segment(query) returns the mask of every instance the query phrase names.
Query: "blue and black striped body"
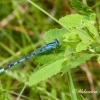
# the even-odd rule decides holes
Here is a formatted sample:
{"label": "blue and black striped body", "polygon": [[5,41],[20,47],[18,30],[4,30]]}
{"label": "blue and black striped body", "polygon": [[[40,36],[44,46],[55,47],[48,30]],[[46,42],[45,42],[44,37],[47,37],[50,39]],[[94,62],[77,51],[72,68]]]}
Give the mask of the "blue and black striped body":
{"label": "blue and black striped body", "polygon": [[10,68],[18,64],[19,63],[20,63],[26,60],[39,54],[52,49],[53,48],[55,48],[60,45],[60,42],[56,39],[55,38],[54,42],[49,43],[45,45],[45,46],[38,50],[34,52],[32,52],[27,55],[26,56],[19,59],[13,62],[8,64],[5,68],[0,69],[0,73],[1,73]]}

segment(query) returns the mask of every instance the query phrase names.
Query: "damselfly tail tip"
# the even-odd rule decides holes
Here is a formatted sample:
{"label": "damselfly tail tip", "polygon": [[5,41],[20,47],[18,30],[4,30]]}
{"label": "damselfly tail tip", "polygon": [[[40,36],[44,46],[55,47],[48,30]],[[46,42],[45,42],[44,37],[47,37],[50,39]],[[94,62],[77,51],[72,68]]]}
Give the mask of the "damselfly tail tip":
{"label": "damselfly tail tip", "polygon": [[0,73],[4,72],[5,70],[3,67],[1,70],[0,68]]}

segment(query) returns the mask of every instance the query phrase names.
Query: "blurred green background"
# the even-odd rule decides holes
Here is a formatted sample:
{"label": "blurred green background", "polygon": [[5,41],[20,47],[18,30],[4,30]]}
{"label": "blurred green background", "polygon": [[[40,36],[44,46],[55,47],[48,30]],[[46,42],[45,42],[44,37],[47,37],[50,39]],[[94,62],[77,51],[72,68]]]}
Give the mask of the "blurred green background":
{"label": "blurred green background", "polygon": [[[35,7],[26,0],[1,0],[0,3],[0,68],[2,68],[6,66],[9,62],[21,57],[24,55],[28,54],[29,52],[34,51],[41,47],[46,43],[43,39],[45,32],[51,29],[57,28],[61,28],[62,27],[51,18],[41,11]],[[16,100],[21,91],[29,77],[31,73],[35,70],[41,66],[33,59],[29,59],[31,60],[26,61],[22,64],[20,64],[13,68],[7,71],[2,74],[0,74],[0,100]],[[59,74],[37,84],[31,87],[26,87],[24,91],[19,100],[70,100],[70,95],[66,74],[62,75],[60,72]],[[100,68],[95,58],[94,58],[87,62],[87,67],[84,67],[80,66],[72,70],[72,75],[75,87],[77,91],[81,89],[85,90],[92,90],[99,91],[98,93],[94,94],[82,94],[82,96],[88,100],[100,100],[100,74]],[[71,6],[69,0],[33,0],[34,3],[41,8],[42,8],[52,16],[56,18],[57,20],[62,17],[66,15],[77,13]],[[87,4],[95,12],[97,16],[96,21],[96,26],[99,32],[100,14],[100,1],[98,0],[82,0],[82,2]],[[80,93],[77,94],[81,97]]]}

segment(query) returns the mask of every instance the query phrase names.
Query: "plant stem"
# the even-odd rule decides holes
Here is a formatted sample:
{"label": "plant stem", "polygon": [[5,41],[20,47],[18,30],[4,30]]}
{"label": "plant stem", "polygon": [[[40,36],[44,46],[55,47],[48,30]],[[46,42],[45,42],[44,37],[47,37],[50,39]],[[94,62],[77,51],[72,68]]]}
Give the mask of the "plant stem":
{"label": "plant stem", "polygon": [[76,93],[72,79],[70,71],[67,72],[68,83],[71,96],[71,100],[78,100],[76,94]]}

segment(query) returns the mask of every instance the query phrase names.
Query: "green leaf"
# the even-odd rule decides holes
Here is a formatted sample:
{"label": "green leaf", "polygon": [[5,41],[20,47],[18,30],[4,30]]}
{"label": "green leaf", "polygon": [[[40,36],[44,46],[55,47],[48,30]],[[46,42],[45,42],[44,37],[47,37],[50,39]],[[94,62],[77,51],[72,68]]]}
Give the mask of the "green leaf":
{"label": "green leaf", "polygon": [[70,48],[69,44],[66,48],[64,56],[66,57],[73,53],[73,52],[72,48]]}
{"label": "green leaf", "polygon": [[97,59],[97,60],[100,65],[100,54]]}
{"label": "green leaf", "polygon": [[89,22],[88,21],[87,26],[88,29],[91,33],[92,34],[96,37],[100,36],[99,35],[97,30],[94,26],[93,23]]}
{"label": "green leaf", "polygon": [[64,35],[69,32],[65,29],[63,28],[61,29],[52,29],[46,32],[44,36],[44,40],[47,42],[51,42],[55,39],[59,39],[57,40],[62,41],[63,37],[63,35]]}
{"label": "green leaf", "polygon": [[93,20],[94,20],[96,16],[95,17],[95,13],[93,13],[93,11],[89,8],[91,7],[89,7],[78,0],[70,0],[72,6],[78,13],[83,15],[88,16]]}
{"label": "green leaf", "polygon": [[59,60],[58,60],[50,64],[48,64],[48,65],[43,67],[34,73],[30,76],[29,83],[28,83],[30,86],[35,84],[50,77],[57,74],[60,70],[62,68],[62,64],[64,60],[65,59],[61,59]]}
{"label": "green leaf", "polygon": [[83,16],[78,14],[70,14],[72,15],[68,15],[64,17],[60,18],[59,22],[60,20],[60,23],[69,28],[80,28],[84,27],[88,20]]}
{"label": "green leaf", "polygon": [[79,41],[75,42],[66,42],[66,40],[64,44],[67,48],[69,46],[70,47],[72,51],[76,51],[77,43],[78,45]]}
{"label": "green leaf", "polygon": [[96,53],[100,54],[100,44],[94,43],[92,43],[91,46],[92,51]]}
{"label": "green leaf", "polygon": [[87,50],[87,49],[89,45],[90,44],[85,44],[81,42],[77,45],[76,50],[78,52],[79,52],[83,50]]}
{"label": "green leaf", "polygon": [[51,63],[59,59],[62,59],[60,58],[64,55],[63,54],[62,52],[58,53],[58,51],[55,51],[54,54],[51,50],[49,53],[45,53],[38,55],[35,57],[34,56],[34,60],[40,64],[44,64],[42,65],[49,63]]}
{"label": "green leaf", "polygon": [[65,72],[70,70],[71,69],[76,67],[84,63],[92,57],[96,55],[94,54],[85,54],[87,53],[83,54],[79,57],[75,59],[75,58],[72,57],[69,62],[66,63],[68,64],[66,64],[62,67],[61,72]]}
{"label": "green leaf", "polygon": [[93,39],[86,31],[85,33],[85,30],[81,32],[81,31],[78,30],[77,32],[79,37],[82,42],[82,43],[86,44],[90,44],[95,41]]}
{"label": "green leaf", "polygon": [[95,38],[100,44],[100,36],[96,28],[92,22],[88,22],[87,25],[87,29],[89,30],[90,34],[94,35],[93,36],[93,38]]}
{"label": "green leaf", "polygon": [[74,29],[68,33],[64,35],[64,41],[69,42],[75,42],[80,41],[80,39],[78,35],[76,30]]}

